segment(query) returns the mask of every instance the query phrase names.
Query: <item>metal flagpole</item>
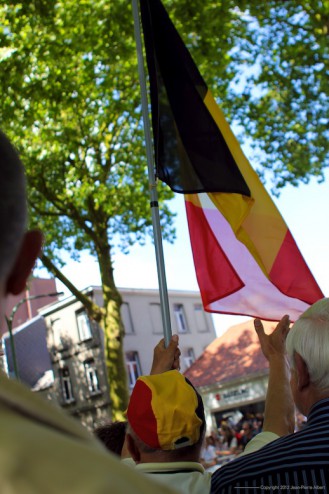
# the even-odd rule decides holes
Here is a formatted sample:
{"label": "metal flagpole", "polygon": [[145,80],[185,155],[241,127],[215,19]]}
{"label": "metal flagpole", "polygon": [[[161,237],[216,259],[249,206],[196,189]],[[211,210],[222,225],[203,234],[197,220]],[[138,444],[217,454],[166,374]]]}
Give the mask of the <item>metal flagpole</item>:
{"label": "metal flagpole", "polygon": [[132,4],[134,21],[134,27],[136,43],[138,62],[139,79],[141,90],[142,109],[146,147],[150,192],[150,200],[155,248],[161,307],[162,318],[165,342],[167,347],[172,336],[169,306],[163,250],[159,211],[157,190],[154,169],[154,164],[148,107],[147,93],[141,37],[140,19],[139,15],[138,0],[132,0]]}

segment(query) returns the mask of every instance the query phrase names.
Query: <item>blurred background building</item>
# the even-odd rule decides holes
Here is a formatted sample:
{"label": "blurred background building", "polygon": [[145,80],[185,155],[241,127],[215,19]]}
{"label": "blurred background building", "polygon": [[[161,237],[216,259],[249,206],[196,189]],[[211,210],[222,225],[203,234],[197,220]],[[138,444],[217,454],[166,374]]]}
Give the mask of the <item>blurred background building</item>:
{"label": "blurred background building", "polygon": [[[104,339],[102,330],[98,324],[90,319],[82,304],[73,296],[54,301],[54,296],[49,301],[47,297],[38,299],[39,307],[29,307],[26,298],[31,295],[23,294],[23,298],[10,304],[9,311],[18,304],[22,303],[13,320],[13,335],[19,379],[34,391],[41,393],[78,418],[91,429],[110,416],[109,390],[104,355]],[[123,302],[121,310],[126,334],[124,340],[124,351],[127,371],[128,387],[132,389],[139,375],[148,374],[151,367],[154,347],[163,336],[159,294],[158,290],[136,289],[121,288],[120,292]],[[183,372],[197,359],[216,336],[212,318],[210,314],[204,312],[199,292],[168,291],[172,325],[172,332],[180,335],[181,363]],[[14,362],[9,334],[3,336],[3,344],[5,356],[4,364],[9,377],[14,375]],[[101,306],[103,301],[101,288],[92,286],[83,290],[96,303]],[[45,285],[47,290],[53,291],[55,287],[51,285]],[[20,317],[16,319],[24,305],[26,312],[21,311]],[[47,306],[40,307],[46,300]],[[42,286],[38,281],[37,287]],[[37,294],[34,288],[33,295]]]}

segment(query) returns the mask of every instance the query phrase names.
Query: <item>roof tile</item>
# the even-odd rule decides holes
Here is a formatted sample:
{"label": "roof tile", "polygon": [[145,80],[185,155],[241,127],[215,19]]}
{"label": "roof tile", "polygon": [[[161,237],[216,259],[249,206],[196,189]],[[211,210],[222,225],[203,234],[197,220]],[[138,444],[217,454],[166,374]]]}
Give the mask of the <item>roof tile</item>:
{"label": "roof tile", "polygon": [[[246,375],[261,372],[268,369],[268,363],[262,353],[258,339],[253,326],[253,320],[251,319],[239,324],[231,327],[220,337],[214,340],[184,374],[196,387],[209,386],[219,383],[222,384],[242,377]],[[273,322],[263,321],[264,328],[267,333],[272,331],[277,323]]]}

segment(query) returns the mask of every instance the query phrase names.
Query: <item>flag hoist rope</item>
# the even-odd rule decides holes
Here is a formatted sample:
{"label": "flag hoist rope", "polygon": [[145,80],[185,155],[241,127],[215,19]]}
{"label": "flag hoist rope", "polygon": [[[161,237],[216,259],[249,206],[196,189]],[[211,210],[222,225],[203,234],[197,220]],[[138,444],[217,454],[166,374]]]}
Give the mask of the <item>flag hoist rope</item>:
{"label": "flag hoist rope", "polygon": [[150,201],[155,248],[157,268],[159,287],[162,319],[165,342],[167,347],[171,338],[171,326],[167,285],[166,280],[164,259],[161,230],[158,202],[158,194],[156,184],[154,169],[154,159],[152,149],[152,142],[148,109],[147,91],[144,67],[144,61],[141,38],[141,33],[139,9],[139,0],[132,0],[132,4],[134,21],[134,26],[138,63],[139,79],[141,90],[142,110],[146,148],[150,193]]}

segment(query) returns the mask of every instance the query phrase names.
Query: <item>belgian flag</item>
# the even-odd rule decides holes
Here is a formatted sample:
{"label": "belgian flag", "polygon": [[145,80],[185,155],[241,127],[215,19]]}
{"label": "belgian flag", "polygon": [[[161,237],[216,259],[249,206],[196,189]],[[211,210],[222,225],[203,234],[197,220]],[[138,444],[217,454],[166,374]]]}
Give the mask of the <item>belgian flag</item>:
{"label": "belgian flag", "polygon": [[319,288],[278,210],[243,153],[222,112],[216,103],[191,56],[171,21],[160,0],[140,0],[141,14],[150,86],[155,159],[157,177],[169,185],[173,191],[184,194],[192,249],[198,282],[205,310],[233,314],[242,314],[272,320],[278,320],[287,312],[293,321],[311,304],[324,296]]}

